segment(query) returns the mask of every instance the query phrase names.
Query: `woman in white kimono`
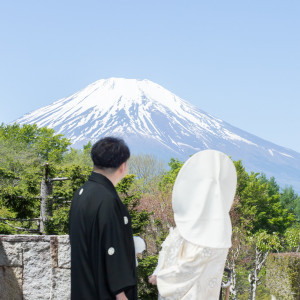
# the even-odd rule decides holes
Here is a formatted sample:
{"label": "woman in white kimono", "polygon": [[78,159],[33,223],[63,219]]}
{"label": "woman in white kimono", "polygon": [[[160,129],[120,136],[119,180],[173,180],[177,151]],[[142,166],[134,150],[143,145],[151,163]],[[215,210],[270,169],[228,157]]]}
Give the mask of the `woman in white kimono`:
{"label": "woman in white kimono", "polygon": [[174,300],[180,299],[203,300],[217,300],[219,296],[223,272],[228,251],[231,246],[231,236],[232,230],[229,212],[234,198],[237,181],[236,169],[230,158],[221,152],[213,150],[205,150],[195,154],[184,164],[177,177],[174,186],[172,196],[172,203],[176,228],[171,230],[168,236],[162,245],[156,270],[149,278],[149,282],[157,285],[160,294],[159,299]]}

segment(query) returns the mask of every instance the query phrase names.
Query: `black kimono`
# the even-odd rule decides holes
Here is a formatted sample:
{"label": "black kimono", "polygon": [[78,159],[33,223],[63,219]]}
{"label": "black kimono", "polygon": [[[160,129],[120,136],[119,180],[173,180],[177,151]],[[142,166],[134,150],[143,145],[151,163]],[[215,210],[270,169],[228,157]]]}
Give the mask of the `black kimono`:
{"label": "black kimono", "polygon": [[71,300],[115,299],[115,295],[123,291],[129,300],[137,300],[137,286],[135,252],[130,217],[127,209],[120,200],[114,187],[110,180],[101,174],[93,172],[86,183],[77,191],[72,202],[70,213],[70,232],[71,254]]}

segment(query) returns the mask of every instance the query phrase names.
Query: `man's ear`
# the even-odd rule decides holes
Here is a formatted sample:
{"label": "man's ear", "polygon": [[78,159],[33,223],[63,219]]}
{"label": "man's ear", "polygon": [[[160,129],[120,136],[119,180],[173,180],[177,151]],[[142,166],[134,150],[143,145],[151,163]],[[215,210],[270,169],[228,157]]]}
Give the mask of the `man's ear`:
{"label": "man's ear", "polygon": [[125,162],[121,164],[119,168],[119,172],[122,174],[125,170],[126,166],[126,162]]}

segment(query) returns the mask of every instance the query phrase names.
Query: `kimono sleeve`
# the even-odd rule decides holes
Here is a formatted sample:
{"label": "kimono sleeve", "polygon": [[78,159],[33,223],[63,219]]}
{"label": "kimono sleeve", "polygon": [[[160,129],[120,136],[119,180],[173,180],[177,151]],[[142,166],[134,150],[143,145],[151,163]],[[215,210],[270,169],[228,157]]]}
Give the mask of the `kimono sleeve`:
{"label": "kimono sleeve", "polygon": [[104,256],[105,270],[107,283],[111,293],[115,295],[137,284],[135,276],[135,259],[133,243],[133,238],[130,234],[131,230],[126,230],[126,226],[130,226],[130,224],[124,224],[124,216],[119,212],[115,206],[110,205],[105,209],[105,213],[101,217],[102,236],[101,243],[102,252]]}
{"label": "kimono sleeve", "polygon": [[[184,241],[180,250],[180,254],[176,263],[170,266],[166,266],[159,271],[157,277],[157,284],[159,292],[162,297],[178,297],[178,299],[217,299],[220,291],[222,276],[223,271],[228,249],[218,249],[204,248]],[[164,255],[170,255],[168,252]]]}
{"label": "kimono sleeve", "polygon": [[168,235],[166,239],[162,244],[162,248],[159,254],[157,265],[152,275],[153,275],[157,276],[158,272],[162,269],[165,262],[166,251],[165,250],[166,245],[167,245],[172,242],[172,236],[174,235],[174,231],[172,227],[171,227]]}

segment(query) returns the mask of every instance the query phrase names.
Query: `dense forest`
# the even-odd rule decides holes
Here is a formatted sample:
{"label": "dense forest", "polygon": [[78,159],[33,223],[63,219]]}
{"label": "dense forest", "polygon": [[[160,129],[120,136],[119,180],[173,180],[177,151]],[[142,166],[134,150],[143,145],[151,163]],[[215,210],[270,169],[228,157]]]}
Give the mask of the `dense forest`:
{"label": "dense forest", "polygon": [[[35,125],[9,125],[1,124],[0,129],[0,234],[68,234],[68,214],[73,194],[88,177],[92,169],[92,162],[90,157],[91,142],[79,150],[72,148],[70,140],[48,128],[39,128]],[[230,299],[270,299],[270,294],[265,283],[266,272],[265,263],[268,255],[273,252],[299,252],[300,234],[300,198],[291,186],[279,187],[274,177],[267,178],[264,174],[246,171],[241,161],[234,161],[238,176],[238,184],[234,202],[230,213],[233,227],[232,247],[229,252],[226,264],[232,271],[232,283]],[[170,159],[167,169],[164,162],[150,155],[132,155],[129,162],[129,174],[116,186],[121,198],[130,211],[134,234],[144,238],[148,248],[139,258],[139,299],[157,299],[157,289],[147,284],[147,279],[155,267],[160,246],[174,223],[171,202],[171,193],[177,174],[184,163],[175,158]]]}

